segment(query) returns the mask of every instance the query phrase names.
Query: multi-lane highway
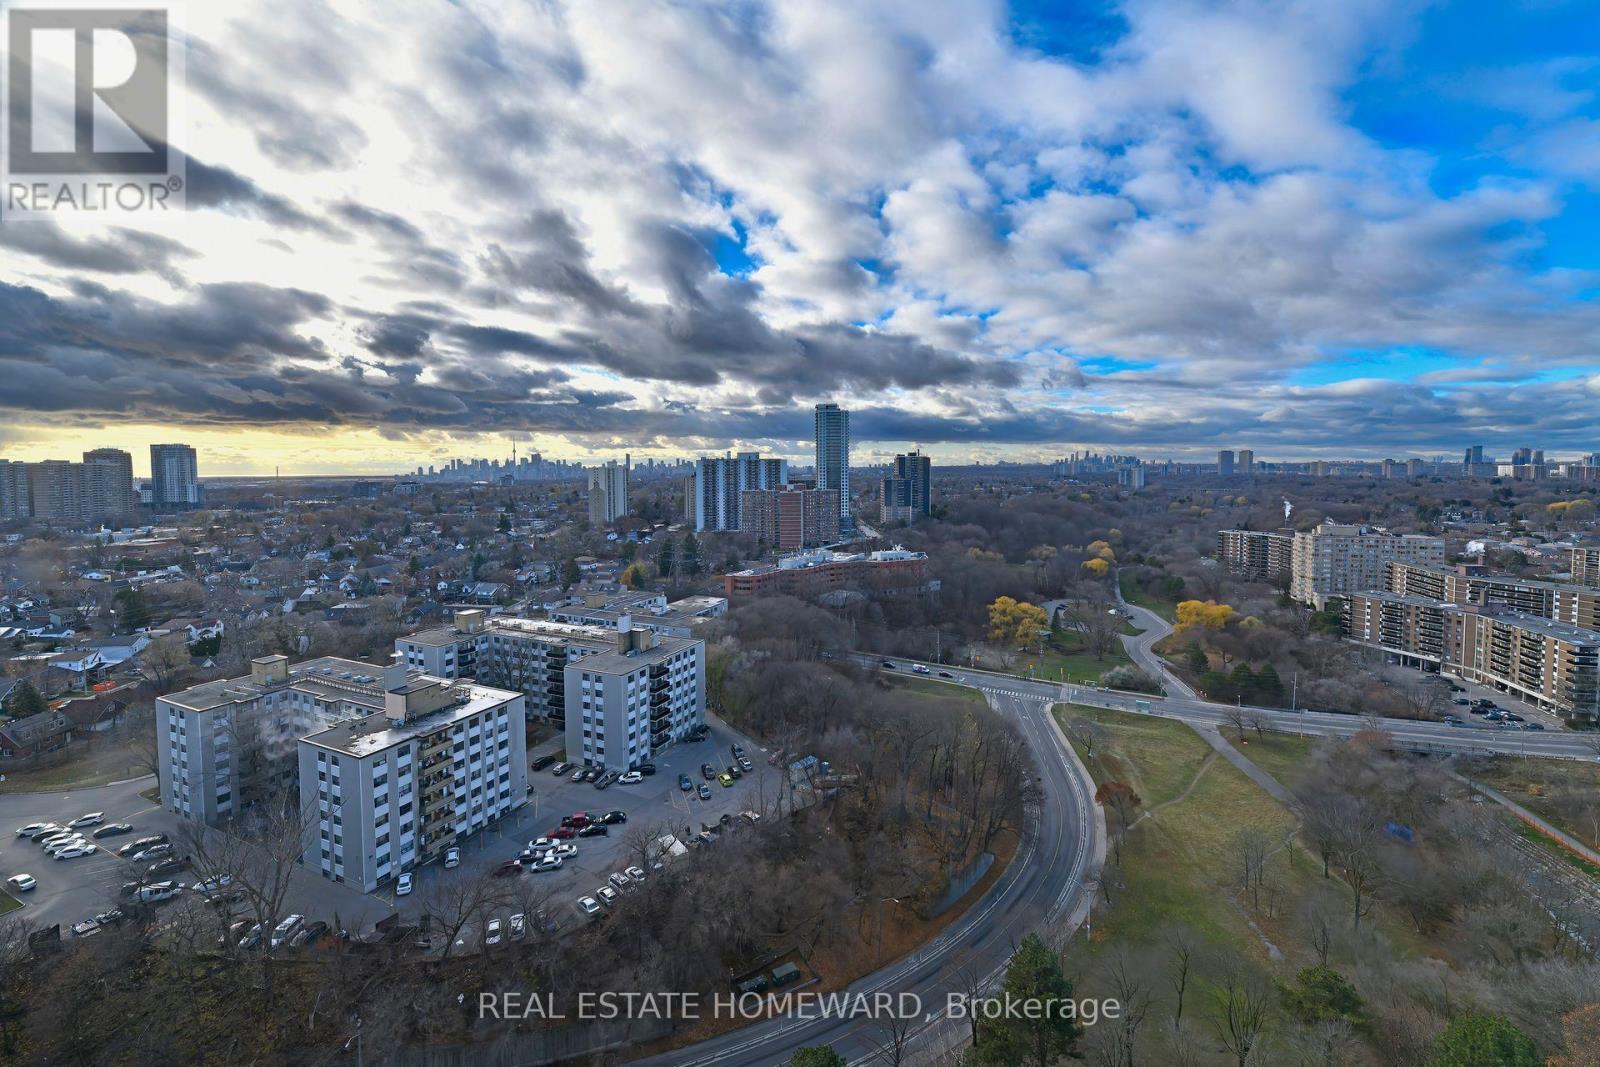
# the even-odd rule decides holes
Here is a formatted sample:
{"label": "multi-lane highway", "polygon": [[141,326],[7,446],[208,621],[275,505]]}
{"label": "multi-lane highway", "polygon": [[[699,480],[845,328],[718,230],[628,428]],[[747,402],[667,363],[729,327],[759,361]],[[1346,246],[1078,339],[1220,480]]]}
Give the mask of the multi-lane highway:
{"label": "multi-lane highway", "polygon": [[[1036,756],[1041,786],[1041,804],[1029,811],[1020,847],[1009,866],[987,893],[931,943],[850,985],[844,1011],[826,1011],[805,1004],[797,1014],[752,1024],[704,1042],[640,1061],[652,1065],[720,1065],[724,1067],[769,1067],[783,1063],[800,1047],[829,1044],[851,1063],[900,1062],[909,1065],[933,1060],[963,1042],[968,1023],[945,1015],[947,996],[968,993],[975,974],[992,990],[1016,946],[1030,931],[1061,941],[1082,921],[1086,885],[1104,855],[1104,818],[1092,801],[1088,778],[1049,713],[1056,694],[1025,691],[988,675],[974,681],[997,711],[1015,722]],[[881,994],[914,994],[917,1000],[895,1000],[887,1011],[856,1011]],[[915,1003],[924,1013],[906,1026],[890,1026],[888,1017]]]}

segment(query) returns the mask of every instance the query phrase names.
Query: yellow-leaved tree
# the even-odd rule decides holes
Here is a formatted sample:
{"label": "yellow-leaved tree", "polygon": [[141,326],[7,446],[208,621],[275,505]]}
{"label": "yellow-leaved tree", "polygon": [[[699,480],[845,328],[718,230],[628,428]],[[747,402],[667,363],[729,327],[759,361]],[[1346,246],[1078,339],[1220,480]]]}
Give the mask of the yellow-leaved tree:
{"label": "yellow-leaved tree", "polygon": [[995,642],[1024,645],[1031,644],[1037,639],[1039,631],[1049,628],[1049,620],[1045,611],[1041,608],[1026,602],[1021,602],[1009,596],[1000,596],[989,607],[990,638]]}
{"label": "yellow-leaved tree", "polygon": [[1215,631],[1223,629],[1235,613],[1231,606],[1210,601],[1187,600],[1179,603],[1176,608],[1176,623],[1174,627],[1175,632],[1181,633],[1195,627]]}
{"label": "yellow-leaved tree", "polygon": [[1084,561],[1082,567],[1092,575],[1096,577],[1103,577],[1110,571],[1110,564],[1103,558],[1096,557]]}

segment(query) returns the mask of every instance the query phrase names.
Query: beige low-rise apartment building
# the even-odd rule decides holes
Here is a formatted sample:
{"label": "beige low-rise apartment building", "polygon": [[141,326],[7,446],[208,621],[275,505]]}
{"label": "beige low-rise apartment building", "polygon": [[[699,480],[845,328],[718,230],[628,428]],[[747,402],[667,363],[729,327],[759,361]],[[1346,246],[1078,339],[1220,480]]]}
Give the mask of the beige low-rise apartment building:
{"label": "beige low-rise apartment building", "polygon": [[1404,664],[1451,674],[1508,693],[1576,722],[1600,722],[1600,631],[1503,607],[1379,591],[1364,591],[1346,597],[1345,630],[1351,640],[1377,650]]}
{"label": "beige low-rise apartment building", "polygon": [[1573,583],[1585,586],[1600,588],[1600,545],[1575,546],[1569,550],[1571,576]]}
{"label": "beige low-rise apartment building", "polygon": [[1292,530],[1262,531],[1232,529],[1218,531],[1217,559],[1230,570],[1248,578],[1282,586],[1288,583],[1292,568],[1294,534]]}
{"label": "beige low-rise apartment building", "polygon": [[1386,566],[1390,561],[1427,565],[1442,565],[1445,558],[1445,543],[1442,538],[1416,534],[1397,534],[1362,526],[1326,522],[1312,530],[1294,534],[1291,564],[1290,596],[1321,610],[1329,601],[1355,593],[1383,588],[1386,578]]}
{"label": "beige low-rise apartment building", "polygon": [[1600,630],[1600,589],[1571,584],[1478,573],[1467,568],[1431,567],[1392,562],[1388,566],[1384,589],[1395,594],[1490,607],[1500,607],[1590,630]]}

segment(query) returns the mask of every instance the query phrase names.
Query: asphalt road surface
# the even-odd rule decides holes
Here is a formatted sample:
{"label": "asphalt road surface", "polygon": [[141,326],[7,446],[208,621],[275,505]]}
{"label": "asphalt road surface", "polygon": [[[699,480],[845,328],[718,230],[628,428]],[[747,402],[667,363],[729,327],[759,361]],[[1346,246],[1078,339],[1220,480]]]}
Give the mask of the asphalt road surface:
{"label": "asphalt road surface", "polygon": [[[723,1067],[767,1067],[784,1064],[799,1047],[828,1044],[853,1064],[895,1059],[886,1049],[898,1046],[903,1064],[923,1062],[964,1042],[968,1023],[946,1015],[947,996],[969,993],[972,975],[982,976],[985,991],[993,991],[1016,945],[1031,931],[1052,936],[1060,943],[1080,922],[1079,897],[1103,847],[1089,785],[1048,713],[1056,695],[984,689],[992,708],[1017,723],[1036,758],[1043,798],[1037,808],[1029,811],[1020,848],[1004,873],[985,895],[931,943],[849,986],[846,1010],[825,1012],[813,1006],[794,1015],[755,1023],[701,1043],[640,1061],[653,1067],[714,1064]],[[879,993],[914,994],[917,1000],[897,1000],[887,1013],[853,1010]],[[915,1005],[923,1013],[908,1026],[892,1027],[885,1021],[902,1007]]]}

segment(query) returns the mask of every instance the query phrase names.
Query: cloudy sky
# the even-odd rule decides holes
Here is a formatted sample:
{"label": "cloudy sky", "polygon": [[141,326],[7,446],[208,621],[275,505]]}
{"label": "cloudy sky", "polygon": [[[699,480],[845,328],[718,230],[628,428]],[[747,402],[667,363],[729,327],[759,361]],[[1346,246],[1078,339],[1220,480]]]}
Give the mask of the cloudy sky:
{"label": "cloudy sky", "polygon": [[1174,457],[1249,446],[1261,457],[1427,455],[1478,442],[1503,455],[1522,442],[1563,455],[1600,450],[1600,25],[1587,1],[1242,0],[790,2],[228,0],[188,6],[189,214],[115,227],[98,218],[0,225],[0,454],[24,459],[179,438],[203,449],[203,473],[379,471],[518,448],[571,457],[672,455],[740,447],[803,455],[815,401],[846,403],[865,457],[920,442],[944,459],[1030,457],[1086,447]]}

